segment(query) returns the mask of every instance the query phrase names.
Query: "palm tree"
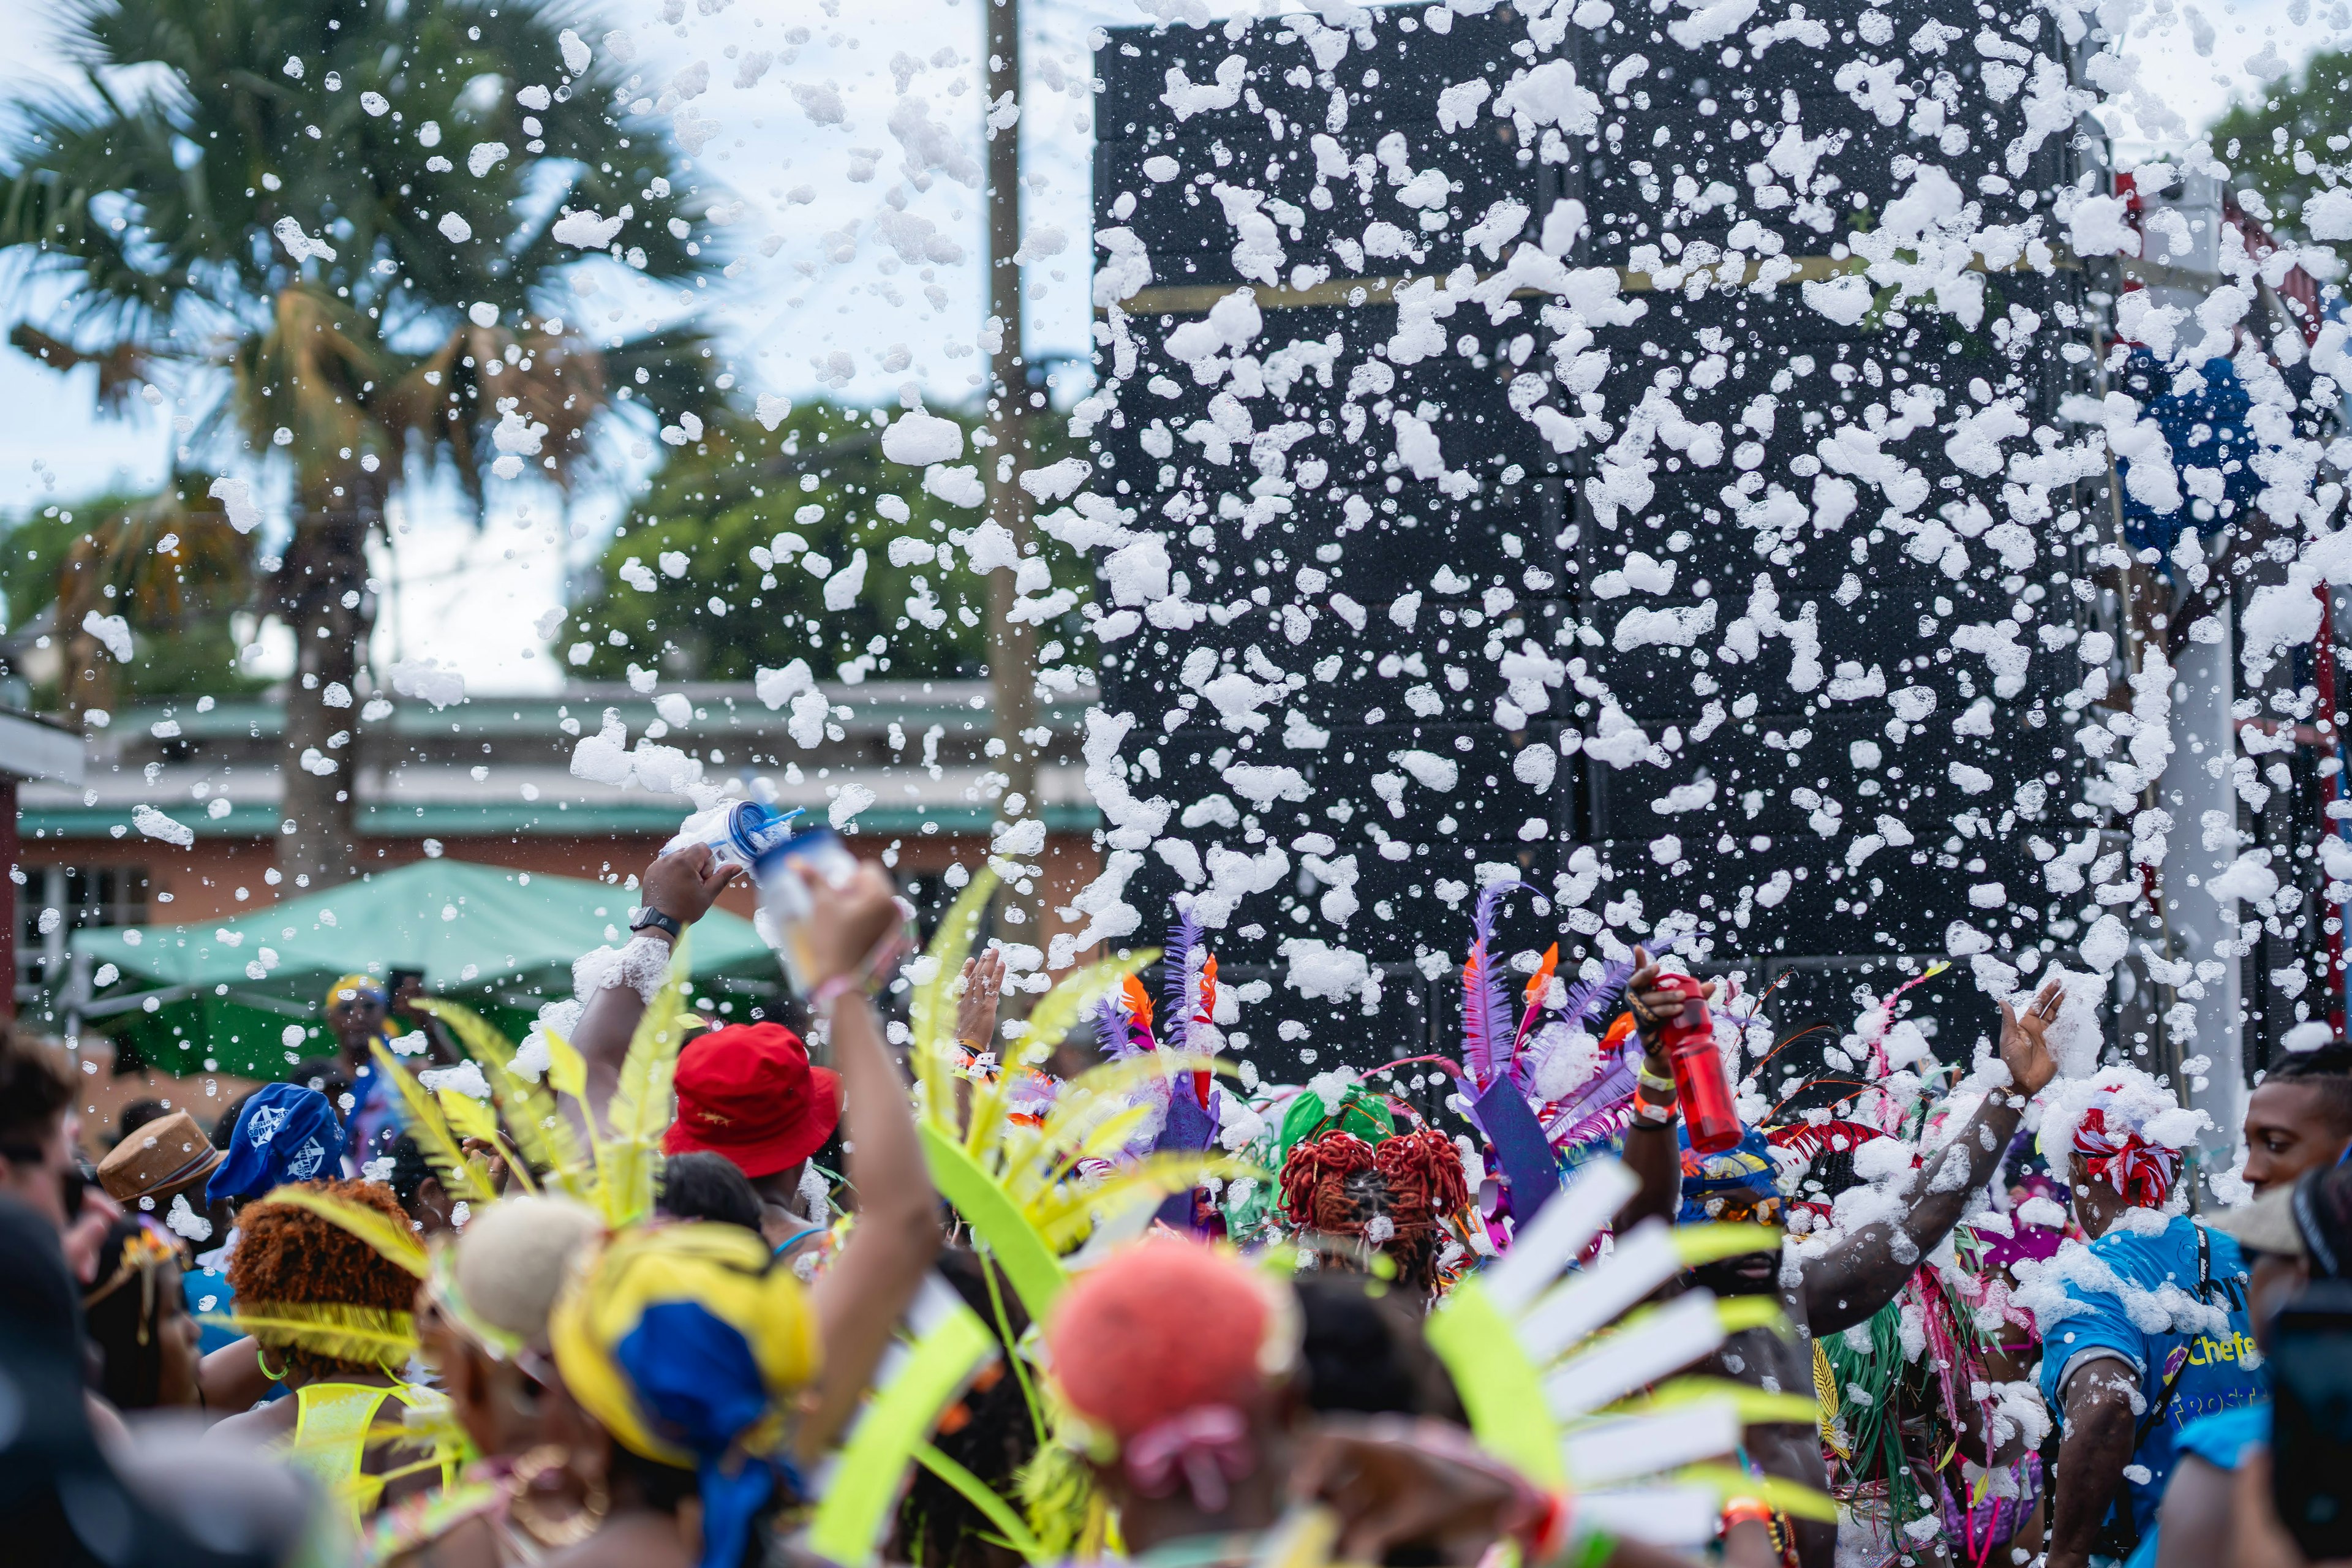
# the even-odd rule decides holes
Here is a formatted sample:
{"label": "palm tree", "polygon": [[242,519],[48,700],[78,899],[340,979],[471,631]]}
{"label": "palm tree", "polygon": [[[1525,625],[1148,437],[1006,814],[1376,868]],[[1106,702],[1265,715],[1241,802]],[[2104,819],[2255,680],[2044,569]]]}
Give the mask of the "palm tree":
{"label": "palm tree", "polygon": [[26,279],[70,284],[44,324],[21,323],[10,340],[60,369],[95,362],[104,400],[163,374],[216,397],[190,439],[196,445],[240,439],[289,485],[292,530],[264,586],[265,605],[296,631],[299,658],[287,691],[281,868],[301,886],[354,875],[352,803],[331,739],[359,728],[352,708],[326,705],[331,687],[355,691],[374,612],[364,552],[394,490],[454,479],[479,512],[491,479],[514,481],[530,467],[565,485],[591,460],[589,428],[625,402],[661,418],[707,404],[702,339],[684,328],[628,340],[587,331],[579,222],[555,234],[566,211],[624,220],[605,239],[615,260],[665,281],[692,281],[721,259],[692,225],[711,208],[662,130],[620,118],[650,109],[619,64],[593,55],[545,0],[69,0],[62,44],[82,75],[74,93],[23,107],[1,157],[0,238]]}
{"label": "palm tree", "polygon": [[[206,496],[208,475],[184,475],[154,497],[107,500],[77,510],[89,526],[67,550],[56,578],[56,630],[60,650],[60,706],[76,719],[90,708],[111,709],[120,699],[124,665],[87,626],[88,616],[120,615],[130,629],[145,635],[187,637],[202,621],[217,621],[250,590],[251,539],[235,529],[219,502]],[[222,626],[204,640],[217,653],[228,639]]]}

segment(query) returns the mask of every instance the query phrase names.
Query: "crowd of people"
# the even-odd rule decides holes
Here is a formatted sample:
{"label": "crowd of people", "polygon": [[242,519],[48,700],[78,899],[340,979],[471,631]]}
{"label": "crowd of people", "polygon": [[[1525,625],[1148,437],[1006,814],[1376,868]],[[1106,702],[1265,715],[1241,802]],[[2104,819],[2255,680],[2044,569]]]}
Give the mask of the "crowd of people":
{"label": "crowd of people", "polygon": [[[905,907],[877,867],[835,883],[797,868],[816,911],[799,935],[810,1040],[773,1020],[713,1026],[695,1015],[674,948],[741,869],[698,846],[656,858],[638,890],[659,921],[592,955],[520,1047],[402,977],[343,976],[323,1000],[337,1049],[241,1098],[211,1127],[158,1103],[124,1113],[110,1152],[86,1163],[79,1078],[47,1042],[0,1038],[0,1555],[25,1563],[701,1565],[828,1561],[967,1568],[1121,1558],[1172,1568],[1236,1563],[1802,1564],[2291,1564],[2311,1560],[2352,1477],[2272,1446],[2273,1426],[2341,1458],[2326,1318],[2352,1259],[2352,1050],[2340,1043],[2275,1064],[2248,1096],[2237,1172],[2199,1171],[2200,1113],[2130,1064],[2062,1075],[2050,1039],[2071,1005],[2059,980],[2014,999],[1970,1061],[1938,1063],[1898,991],[1868,1009],[1838,1047],[1858,1088],[1777,1116],[1746,1073],[1779,1046],[1757,1002],[1664,956],[1527,963],[1521,1005],[1507,1005],[1489,889],[1465,972],[1462,1053],[1279,1083],[1226,1060],[1235,1008],[1201,930],[1180,919],[1166,950],[1079,971],[1018,1020],[1000,1018],[1003,954],[971,948],[979,878],[924,955],[901,963]],[[1689,1105],[1693,1019],[1739,1099],[1727,1131]]]}

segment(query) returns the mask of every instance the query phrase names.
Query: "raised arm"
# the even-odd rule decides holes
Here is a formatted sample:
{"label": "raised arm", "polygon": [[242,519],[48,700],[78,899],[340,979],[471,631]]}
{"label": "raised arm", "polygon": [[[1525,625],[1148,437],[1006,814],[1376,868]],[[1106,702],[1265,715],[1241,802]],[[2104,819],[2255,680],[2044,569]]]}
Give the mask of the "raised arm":
{"label": "raised arm", "polygon": [[[633,1037],[646,1006],[646,996],[631,982],[617,977],[589,998],[571,1042],[584,1059],[588,1105],[600,1119],[615,1087]],[[743,868],[736,863],[717,864],[708,845],[697,845],[654,859],[640,879],[640,904],[677,921],[682,929],[690,927],[709,912],[719,893],[735,880]],[[666,967],[672,938],[659,928],[650,928],[632,939],[631,947],[642,942],[657,950],[646,955]]]}
{"label": "raised arm", "polygon": [[[879,1016],[862,991],[851,987],[828,1004],[832,1051],[845,1102],[843,1127],[848,1177],[857,1195],[856,1222],[841,1253],[812,1289],[824,1356],[814,1404],[800,1427],[796,1442],[803,1457],[813,1460],[847,1421],[941,1244],[937,1200],[916,1131],[908,1089],[887,1048]],[[901,914],[889,882],[877,868],[864,863],[846,887],[834,888],[805,872],[814,901],[812,984],[820,996],[835,977],[856,975]]]}
{"label": "raised arm", "polygon": [[1001,992],[1007,970],[1002,951],[992,948],[966,960],[961,974],[961,989],[959,999],[956,1033],[959,1045],[975,1055],[993,1049]]}
{"label": "raised arm", "polygon": [[[1626,995],[1644,1057],[1642,1079],[1636,1086],[1633,1117],[1624,1140],[1624,1163],[1640,1182],[1636,1191],[1621,1210],[1614,1222],[1619,1234],[1653,1216],[1673,1225],[1680,1208],[1681,1173],[1675,1096],[1670,1066],[1660,1045],[1664,1026],[1685,1005],[1680,993],[1659,987],[1660,968],[1643,948],[1634,949],[1635,970],[1628,979]],[[1718,990],[1716,983],[1708,982],[1704,993],[1710,1001]]]}
{"label": "raised arm", "polygon": [[2049,1081],[2055,1068],[2043,1037],[2063,1002],[2056,982],[2045,984],[2021,1016],[2003,1004],[2000,1050],[2008,1082],[1990,1088],[1974,1116],[1920,1171],[1909,1205],[1899,1219],[1867,1225],[1803,1267],[1808,1321],[1816,1336],[1843,1330],[1871,1317],[1895,1296],[1925,1255],[1934,1249],[1961,1219],[1973,1195],[1987,1182],[2017,1129],[2025,1103]]}

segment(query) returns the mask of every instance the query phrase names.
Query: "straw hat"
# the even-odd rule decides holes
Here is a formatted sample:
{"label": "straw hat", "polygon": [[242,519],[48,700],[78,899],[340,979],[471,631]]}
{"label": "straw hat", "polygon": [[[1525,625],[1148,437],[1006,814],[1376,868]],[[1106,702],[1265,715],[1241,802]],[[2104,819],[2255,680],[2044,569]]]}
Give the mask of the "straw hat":
{"label": "straw hat", "polygon": [[98,1174],[104,1190],[118,1201],[131,1203],[147,1196],[160,1201],[206,1178],[224,1158],[188,1112],[180,1110],[145,1124],[123,1139],[98,1165]]}

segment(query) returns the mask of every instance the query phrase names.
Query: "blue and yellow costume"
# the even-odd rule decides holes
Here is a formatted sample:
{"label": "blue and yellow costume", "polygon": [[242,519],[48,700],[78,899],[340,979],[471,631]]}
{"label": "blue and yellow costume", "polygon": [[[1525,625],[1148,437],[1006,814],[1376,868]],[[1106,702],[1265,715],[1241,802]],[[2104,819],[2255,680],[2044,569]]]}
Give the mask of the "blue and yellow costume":
{"label": "blue and yellow costume", "polygon": [[696,1472],[700,1488],[704,1568],[736,1568],[761,1517],[803,1489],[787,1456],[791,1402],[818,1371],[820,1352],[815,1318],[803,1289],[787,1268],[775,1267],[760,1237],[736,1226],[697,1223],[622,1233],[577,1275],[558,1300],[549,1327],[557,1363],[570,1391],[623,1445],[640,1457]]}

